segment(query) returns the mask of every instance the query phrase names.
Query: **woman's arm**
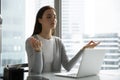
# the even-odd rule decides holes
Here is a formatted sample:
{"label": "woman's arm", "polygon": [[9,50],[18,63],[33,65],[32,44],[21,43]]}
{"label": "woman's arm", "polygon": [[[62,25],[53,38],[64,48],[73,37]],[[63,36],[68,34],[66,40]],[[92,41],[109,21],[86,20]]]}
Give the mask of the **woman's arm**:
{"label": "woman's arm", "polygon": [[83,47],[70,61],[68,61],[68,57],[67,57],[65,49],[63,43],[62,46],[63,44],[62,49],[62,62],[63,66],[67,71],[71,70],[72,67],[76,64],[84,50],[87,48],[93,48],[97,46],[100,42],[96,43],[93,41],[91,41]]}
{"label": "woman's arm", "polygon": [[39,50],[38,52],[38,48],[36,51],[32,46],[30,41],[31,39],[32,38],[28,38],[26,41],[26,50],[28,59],[29,73],[32,74],[38,74],[42,73],[43,67],[43,62],[42,51]]}
{"label": "woman's arm", "polygon": [[68,57],[66,54],[65,49],[63,46],[62,53],[61,59],[62,57],[61,61],[62,59],[62,64],[64,68],[68,71],[72,70],[71,69],[77,62],[84,50],[82,48],[69,62]]}

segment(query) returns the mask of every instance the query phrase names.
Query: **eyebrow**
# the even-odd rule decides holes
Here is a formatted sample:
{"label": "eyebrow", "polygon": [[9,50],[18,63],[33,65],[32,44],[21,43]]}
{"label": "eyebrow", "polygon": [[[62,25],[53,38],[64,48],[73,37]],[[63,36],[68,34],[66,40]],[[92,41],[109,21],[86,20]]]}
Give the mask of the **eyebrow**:
{"label": "eyebrow", "polygon": [[48,15],[52,15],[56,16],[56,14],[46,14]]}

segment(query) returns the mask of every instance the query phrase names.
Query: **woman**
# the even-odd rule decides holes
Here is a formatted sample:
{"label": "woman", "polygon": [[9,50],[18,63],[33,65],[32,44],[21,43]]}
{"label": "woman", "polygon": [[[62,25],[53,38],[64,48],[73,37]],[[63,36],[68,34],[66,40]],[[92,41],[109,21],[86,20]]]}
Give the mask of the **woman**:
{"label": "woman", "polygon": [[87,44],[81,49],[79,51],[69,62],[67,55],[66,54],[65,48],[60,38],[57,37],[52,35],[56,26],[57,22],[55,9],[53,7],[49,6],[43,6],[38,12],[36,17],[36,21],[34,31],[31,37],[26,40],[26,48],[28,59],[29,71],[29,75],[38,74],[42,73],[43,72],[60,72],[61,68],[61,65],[68,71],[73,67],[76,62],[77,62],[84,50],[84,49],[89,48],[93,48],[99,44],[100,43],[96,43],[92,41],[91,41]]}

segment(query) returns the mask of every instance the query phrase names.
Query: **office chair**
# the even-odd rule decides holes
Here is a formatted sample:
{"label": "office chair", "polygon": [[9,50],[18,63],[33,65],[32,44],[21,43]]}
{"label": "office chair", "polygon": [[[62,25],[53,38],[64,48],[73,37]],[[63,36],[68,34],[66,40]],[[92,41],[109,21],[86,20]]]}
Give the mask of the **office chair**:
{"label": "office chair", "polygon": [[[17,64],[11,65],[7,65],[8,68],[23,68],[28,67],[28,63],[25,63],[21,64]],[[24,70],[24,72],[28,72],[28,70]]]}
{"label": "office chair", "polygon": [[0,77],[1,78],[4,80],[23,80],[24,78],[24,72],[28,72],[28,70],[23,69],[26,67],[28,67],[28,63],[24,63],[22,64],[18,64],[10,65],[6,65],[6,67],[4,67],[3,75],[4,76]]}

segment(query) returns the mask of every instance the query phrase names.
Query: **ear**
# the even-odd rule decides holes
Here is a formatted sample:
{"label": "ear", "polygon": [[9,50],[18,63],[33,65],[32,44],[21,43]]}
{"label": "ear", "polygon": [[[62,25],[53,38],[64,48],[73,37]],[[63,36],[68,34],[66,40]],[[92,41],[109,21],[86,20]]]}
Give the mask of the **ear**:
{"label": "ear", "polygon": [[38,18],[38,22],[42,24],[42,19]]}

